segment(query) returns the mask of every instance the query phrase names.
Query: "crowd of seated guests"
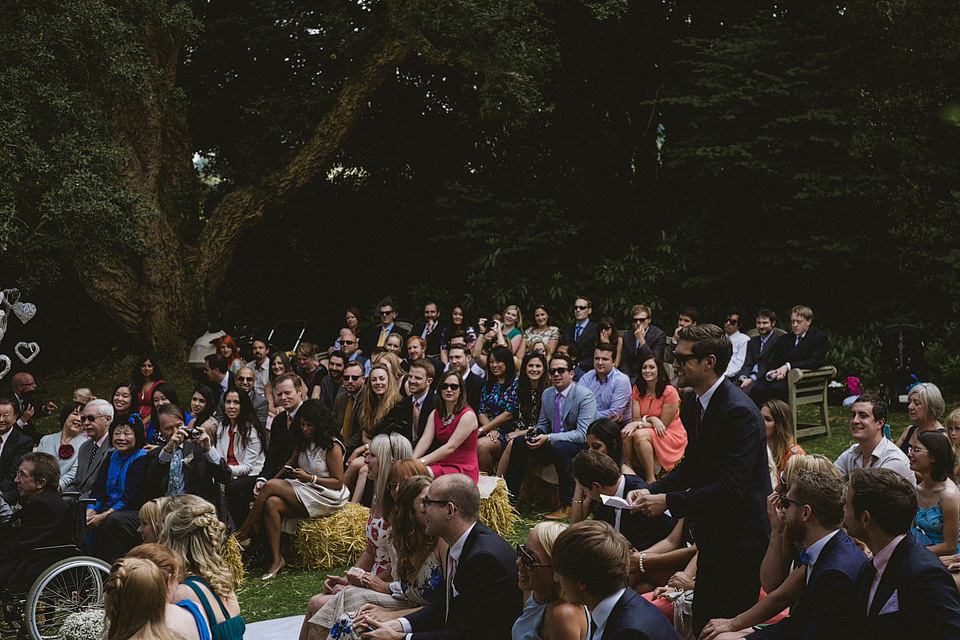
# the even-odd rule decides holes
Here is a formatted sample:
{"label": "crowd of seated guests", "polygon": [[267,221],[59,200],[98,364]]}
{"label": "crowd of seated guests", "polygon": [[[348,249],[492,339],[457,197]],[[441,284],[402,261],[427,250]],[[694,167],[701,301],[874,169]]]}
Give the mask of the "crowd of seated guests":
{"label": "crowd of seated guests", "polygon": [[[145,635],[158,614],[183,637],[240,637],[243,625],[230,577],[218,555],[227,530],[262,563],[266,581],[284,568],[280,534],[299,519],[326,516],[352,500],[370,506],[366,551],[344,576],[330,576],[308,606],[300,638],[398,638],[421,630],[456,629],[455,637],[612,638],[626,629],[641,629],[649,638],[811,637],[797,631],[817,628],[816,637],[897,637],[861,634],[890,610],[889,585],[864,569],[866,555],[844,534],[844,526],[871,554],[893,564],[908,556],[927,568],[924,576],[902,569],[903,585],[935,592],[937,602],[901,597],[897,624],[920,611],[946,629],[960,629],[956,585],[945,568],[960,566],[960,494],[954,481],[960,444],[960,411],[940,423],[946,404],[934,383],[916,384],[907,395],[911,424],[894,444],[882,435],[888,410],[878,397],[864,394],[851,405],[851,447],[834,462],[806,454],[796,441],[784,380],[791,369],[823,366],[827,337],[811,327],[813,312],[802,304],[790,310],[792,334],[776,335],[774,312],[760,310],[754,339],[740,333],[743,311],[728,312],[722,334],[736,362],[726,362],[719,382],[749,393],[761,416],[772,492],[766,501],[771,540],[761,567],[757,605],[732,618],[715,618],[696,627],[690,612],[696,593],[698,527],[695,519],[642,508],[634,500],[680,464],[695,424],[681,408],[700,401],[673,373],[692,357],[682,351],[684,328],[701,323],[696,308],[682,308],[673,340],[653,323],[650,307],[634,305],[631,329],[621,333],[610,316],[594,323],[590,299],[577,297],[570,326],[554,327],[544,305],[533,309],[533,326],[524,329],[522,310],[513,304],[473,325],[464,305],[451,310],[448,323],[432,301],[408,335],[389,300],[379,305],[379,321],[365,325],[355,308],[327,352],[314,343],[300,342],[293,359],[261,338],[247,363],[233,339],[225,335],[204,363],[205,383],[194,386],[185,407],[153,355],[142,357],[106,401],[83,394],[60,409],[58,431],[42,438],[37,448],[57,461],[56,488],[92,498],[86,516],[92,553],[114,564],[109,593],[121,600],[125,587],[140,593],[154,582],[168,594],[159,612],[143,610]],[[513,550],[475,519],[479,472],[503,476],[516,504],[530,458],[556,467],[561,506]],[[6,503],[30,500],[17,475],[32,439],[20,435],[21,401],[0,399],[0,471]],[[488,603],[511,623],[484,627],[478,612]],[[594,552],[593,575],[586,568],[570,538]],[[878,491],[905,495],[889,504],[874,499]],[[123,634],[133,622],[116,617]],[[550,521],[569,518],[573,527]]]}

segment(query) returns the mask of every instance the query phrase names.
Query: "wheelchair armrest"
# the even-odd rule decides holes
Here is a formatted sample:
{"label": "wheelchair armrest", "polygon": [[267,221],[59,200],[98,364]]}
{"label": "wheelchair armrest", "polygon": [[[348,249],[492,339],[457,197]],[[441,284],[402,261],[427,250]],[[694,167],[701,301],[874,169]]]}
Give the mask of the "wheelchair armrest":
{"label": "wheelchair armrest", "polygon": [[40,547],[37,547],[33,549],[32,553],[49,553],[57,551],[66,551],[74,553],[79,551],[75,544],[66,544],[64,545],[56,545]]}

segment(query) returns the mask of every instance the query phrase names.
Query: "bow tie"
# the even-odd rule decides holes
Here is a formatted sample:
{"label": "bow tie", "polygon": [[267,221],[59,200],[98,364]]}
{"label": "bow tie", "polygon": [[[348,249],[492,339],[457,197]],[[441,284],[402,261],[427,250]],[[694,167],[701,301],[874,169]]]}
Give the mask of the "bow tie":
{"label": "bow tie", "polygon": [[810,555],[805,551],[801,551],[799,555],[800,561],[803,565],[810,566],[813,564]]}

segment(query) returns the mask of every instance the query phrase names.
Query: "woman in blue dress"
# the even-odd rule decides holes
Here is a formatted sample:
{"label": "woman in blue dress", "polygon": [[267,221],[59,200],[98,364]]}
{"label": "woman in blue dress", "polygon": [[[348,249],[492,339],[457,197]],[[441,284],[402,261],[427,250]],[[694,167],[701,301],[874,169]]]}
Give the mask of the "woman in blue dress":
{"label": "woman in blue dress", "polygon": [[939,431],[922,431],[911,437],[909,450],[910,468],[917,473],[920,479],[918,486],[918,507],[915,526],[910,529],[915,538],[932,552],[939,556],[958,554],[958,532],[960,528],[960,492],[950,476],[953,469],[953,451],[948,437]]}

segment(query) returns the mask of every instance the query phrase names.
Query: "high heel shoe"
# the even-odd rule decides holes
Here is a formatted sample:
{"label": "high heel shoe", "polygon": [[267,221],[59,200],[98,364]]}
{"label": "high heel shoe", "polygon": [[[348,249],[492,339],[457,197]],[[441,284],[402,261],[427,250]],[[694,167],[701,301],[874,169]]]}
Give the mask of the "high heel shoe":
{"label": "high heel shoe", "polygon": [[252,543],[252,539],[249,536],[241,540],[237,538],[235,533],[234,537],[241,549],[248,550]]}
{"label": "high heel shoe", "polygon": [[276,571],[269,573],[264,574],[261,579],[264,581],[270,580],[277,576],[278,573],[285,568],[286,564],[285,559],[281,557],[281,562]]}

